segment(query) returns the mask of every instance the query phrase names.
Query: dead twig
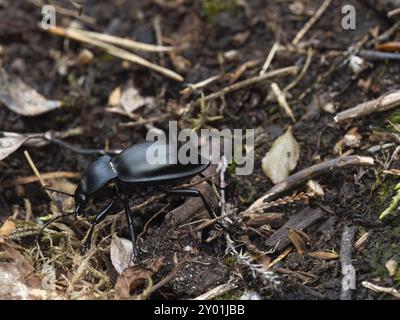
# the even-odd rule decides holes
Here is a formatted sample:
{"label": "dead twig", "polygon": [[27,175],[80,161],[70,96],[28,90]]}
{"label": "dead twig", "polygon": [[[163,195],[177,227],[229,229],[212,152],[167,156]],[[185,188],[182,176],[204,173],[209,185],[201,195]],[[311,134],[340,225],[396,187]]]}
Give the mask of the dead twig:
{"label": "dead twig", "polygon": [[255,84],[274,77],[290,75],[296,75],[299,69],[295,66],[290,66],[292,67],[287,67],[268,72],[262,75],[256,76],[236,83],[228,86],[224,88],[217,92],[205,96],[201,99],[196,100],[193,105],[198,106],[203,100],[204,102],[225,96],[227,94],[244,88]]}
{"label": "dead twig", "polygon": [[195,298],[192,300],[210,300],[222,295],[236,288],[237,286],[236,284],[230,281],[230,282],[220,285],[214,288]]}
{"label": "dead twig", "polygon": [[296,121],[295,117],[288,103],[287,102],[286,97],[284,92],[282,92],[277,83],[273,82],[271,85],[272,92],[273,92],[277,100],[278,104],[283,110],[287,116],[291,118],[293,122],[297,122]]}
{"label": "dead twig", "polygon": [[[48,180],[58,179],[65,178],[75,179],[79,179],[81,175],[77,172],[70,172],[60,171],[58,172],[50,172],[41,174],[42,179],[43,181]],[[16,179],[10,183],[5,184],[4,187],[6,188],[13,187],[19,185],[24,185],[33,183],[39,181],[39,178],[35,175],[33,176],[21,177]]]}
{"label": "dead twig", "polygon": [[97,39],[93,38],[82,32],[82,30],[77,29],[56,27],[52,29],[46,30],[52,34],[69,38],[78,41],[92,45],[99,48],[103,50],[109,54],[119,58],[125,60],[141,65],[166,76],[179,82],[181,82],[184,80],[182,76],[173,71],[159,65],[153,63],[143,58],[124,49],[122,49],[113,45]]}
{"label": "dead twig", "polygon": [[159,53],[173,51],[174,49],[173,47],[167,46],[149,44],[136,41],[111,35],[78,29],[70,29],[81,33],[95,39],[111,44],[126,48],[127,49],[142,51],[147,52],[157,52]]}
{"label": "dead twig", "polygon": [[387,15],[390,19],[391,18],[397,15],[400,15],[400,8],[395,8],[397,9],[394,9],[388,12]]}
{"label": "dead twig", "polygon": [[272,200],[277,198],[280,194],[289,190],[296,186],[302,184],[308,180],[312,178],[320,175],[327,172],[331,172],[334,170],[344,168],[344,167],[364,165],[374,165],[374,159],[370,157],[367,157],[355,155],[353,156],[340,157],[333,159],[324,161],[324,162],[317,164],[302,170],[290,176],[282,182],[276,185],[268,191],[261,197],[254,202],[245,212],[257,210],[260,207],[264,206],[268,202]]}
{"label": "dead twig", "polygon": [[137,299],[142,300],[147,299],[150,295],[158,290],[169,282],[173,280],[179,272],[180,271],[181,271],[188,261],[188,257],[184,257],[176,266],[173,271],[170,272],[166,277],[144,292],[136,297]]}
{"label": "dead twig", "polygon": [[390,294],[399,299],[400,299],[400,292],[394,288],[388,288],[379,286],[374,284],[367,281],[363,281],[362,284],[365,288],[369,289],[375,292],[381,293],[385,293]]}
{"label": "dead twig", "polygon": [[355,288],[356,279],[355,278],[355,269],[352,263],[352,258],[353,242],[356,230],[356,227],[351,227],[345,226],[344,230],[342,234],[340,253],[340,258],[343,278],[342,282],[341,295],[341,300],[351,300],[352,293],[351,290]]}
{"label": "dead twig", "polygon": [[296,35],[292,42],[293,45],[297,45],[301,40],[304,36],[313,26],[320,18],[322,16],[329,6],[331,4],[332,0],[325,0],[320,7],[319,7],[311,18]]}
{"label": "dead twig", "polygon": [[278,50],[280,45],[279,41],[275,41],[265,61],[259,74],[260,75],[261,75],[265,74],[271,63],[275,55]]}
{"label": "dead twig", "polygon": [[338,123],[349,119],[353,119],[361,117],[377,112],[381,112],[389,110],[398,106],[400,106],[400,90],[396,90],[396,91],[388,93],[382,96],[377,99],[362,103],[354,107],[339,113],[334,117],[334,121]]}
{"label": "dead twig", "polygon": [[373,50],[364,50],[360,52],[360,56],[362,57],[366,60],[372,61],[383,60],[400,60],[400,53],[384,52]]}

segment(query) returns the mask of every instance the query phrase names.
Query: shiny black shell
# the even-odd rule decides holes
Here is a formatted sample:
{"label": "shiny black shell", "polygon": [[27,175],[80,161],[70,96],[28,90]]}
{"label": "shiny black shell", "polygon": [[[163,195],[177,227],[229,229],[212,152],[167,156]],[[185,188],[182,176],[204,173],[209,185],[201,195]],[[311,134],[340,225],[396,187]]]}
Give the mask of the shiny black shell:
{"label": "shiny black shell", "polygon": [[[114,181],[125,188],[143,185],[168,185],[182,182],[204,171],[210,165],[210,161],[197,154],[198,160],[197,164],[192,164],[170,163],[164,164],[148,163],[146,156],[147,152],[154,142],[146,142],[134,145],[124,150],[112,159],[108,156],[102,156],[90,164],[83,175],[82,180],[83,187],[88,195],[90,195],[100,190],[112,181]],[[163,155],[167,158],[172,151],[167,144],[158,149],[161,157]]]}

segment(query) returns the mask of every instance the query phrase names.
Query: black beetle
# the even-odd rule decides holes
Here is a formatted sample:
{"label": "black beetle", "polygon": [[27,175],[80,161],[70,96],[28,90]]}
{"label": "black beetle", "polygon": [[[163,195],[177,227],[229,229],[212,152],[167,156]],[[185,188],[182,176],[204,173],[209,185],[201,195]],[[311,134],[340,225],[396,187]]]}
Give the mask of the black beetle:
{"label": "black beetle", "polygon": [[[149,186],[157,190],[165,193],[185,196],[190,197],[200,197],[210,216],[214,218],[213,212],[200,191],[195,189],[171,189],[171,185],[176,185],[185,181],[192,177],[200,174],[210,165],[210,161],[197,154],[198,160],[196,164],[183,164],[178,161],[175,163],[159,164],[149,163],[146,157],[148,149],[156,142],[145,142],[129,147],[113,158],[106,155],[99,158],[89,165],[82,176],[74,195],[76,208],[75,211],[77,215],[82,214],[89,199],[104,189],[112,183],[115,185],[114,193],[110,202],[101,212],[97,213],[91,227],[83,249],[86,250],[90,247],[91,243],[92,234],[96,225],[104,219],[111,211],[118,200],[121,200],[123,203],[133,247],[133,259],[138,260],[138,253],[136,245],[136,229],[133,222],[133,217],[129,205],[129,198],[141,188]],[[158,144],[159,148],[157,149],[167,157],[173,150],[168,145],[164,145]]]}

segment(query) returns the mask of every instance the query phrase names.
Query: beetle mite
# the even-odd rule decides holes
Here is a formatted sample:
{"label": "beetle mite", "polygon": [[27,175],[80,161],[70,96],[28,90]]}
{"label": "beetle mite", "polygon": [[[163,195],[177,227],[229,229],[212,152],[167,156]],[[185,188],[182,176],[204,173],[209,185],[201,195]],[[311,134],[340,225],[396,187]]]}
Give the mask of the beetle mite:
{"label": "beetle mite", "polygon": [[[97,194],[111,184],[114,183],[115,187],[109,203],[100,212],[96,214],[90,229],[83,248],[84,251],[90,248],[92,235],[95,227],[99,223],[111,212],[118,200],[122,201],[128,225],[130,235],[133,245],[133,253],[132,258],[138,261],[138,252],[136,244],[136,235],[137,231],[133,222],[133,216],[129,206],[129,198],[141,188],[148,186],[152,187],[156,190],[169,194],[181,195],[187,197],[200,197],[207,211],[212,218],[215,217],[203,194],[198,189],[173,189],[172,186],[177,185],[193,177],[202,173],[210,165],[210,161],[199,154],[196,155],[198,161],[194,163],[183,164],[178,161],[173,163],[156,163],[148,160],[147,156],[149,149],[156,142],[145,142],[134,145],[124,150],[113,158],[107,155],[101,156],[87,167],[82,176],[77,187],[74,195],[75,201],[75,212],[78,216],[83,213],[89,199]],[[158,144],[157,152],[166,159],[170,159],[169,157],[173,151],[167,144]]]}

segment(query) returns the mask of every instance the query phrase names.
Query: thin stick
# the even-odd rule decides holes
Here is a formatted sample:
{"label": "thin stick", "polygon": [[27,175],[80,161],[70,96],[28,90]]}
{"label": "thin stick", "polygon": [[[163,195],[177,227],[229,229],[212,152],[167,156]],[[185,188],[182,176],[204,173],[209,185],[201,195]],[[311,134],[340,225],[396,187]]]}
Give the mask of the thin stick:
{"label": "thin stick", "polygon": [[175,278],[176,276],[182,269],[188,261],[188,260],[185,256],[176,266],[174,270],[169,273],[165,278],[161,280],[148,290],[141,295],[138,295],[139,299],[145,299],[148,297],[154,292],[158,290],[166,284]]}
{"label": "thin stick", "polygon": [[203,99],[204,102],[225,96],[226,94],[242,89],[246,87],[263,81],[274,77],[290,75],[291,74],[297,74],[298,70],[297,66],[290,66],[292,67],[287,67],[279,69],[257,76],[244,80],[228,86],[224,88],[219,91],[206,96],[201,99],[199,99],[194,102],[194,106],[199,106]]}
{"label": "thin stick", "polygon": [[268,69],[275,55],[278,50],[280,45],[279,41],[275,41],[267,57],[261,70],[259,74],[260,76],[266,73],[267,69]]}
{"label": "thin stick", "polygon": [[[62,171],[58,172],[50,172],[41,174],[43,181],[48,180],[64,178],[69,178],[76,179],[80,178],[80,173],[76,172],[67,172]],[[39,181],[38,177],[35,174],[34,176],[22,177],[16,179],[10,184],[6,184],[5,187],[12,187],[18,185],[24,185],[32,183]]]}
{"label": "thin stick", "polygon": [[153,63],[152,63],[145,59],[126,50],[119,48],[115,46],[93,38],[89,36],[84,34],[81,30],[66,28],[57,27],[46,31],[56,35],[66,37],[78,41],[92,45],[102,49],[109,54],[119,58],[125,60],[141,65],[166,76],[179,82],[181,82],[185,79],[182,76],[173,71]]}
{"label": "thin stick", "polygon": [[367,157],[355,155],[353,156],[340,157],[325,161],[302,170],[290,176],[285,180],[283,182],[279,183],[269,190],[261,197],[254,202],[246,211],[253,211],[263,206],[270,201],[277,198],[280,194],[289,190],[296,186],[302,184],[310,179],[327,172],[332,172],[333,170],[351,166],[368,165],[374,165],[374,159],[370,157]]}
{"label": "thin stick", "polygon": [[342,270],[343,278],[341,292],[341,300],[351,300],[352,293],[351,290],[355,289],[356,278],[355,277],[355,269],[352,263],[352,254],[353,244],[356,228],[352,227],[345,226],[342,236],[341,243],[340,254],[340,258]]}
{"label": "thin stick", "polygon": [[[162,39],[161,16],[157,14],[153,20],[153,27],[155,32],[157,44],[160,48],[161,47],[163,46]],[[165,59],[164,54],[163,52],[159,52],[159,60],[161,65],[164,65],[165,63]]]}
{"label": "thin stick", "polygon": [[216,75],[201,81],[194,84],[188,84],[188,86],[182,90],[181,89],[180,94],[185,95],[189,94],[194,91],[201,89],[210,84],[218,80],[223,76],[219,75]]}
{"label": "thin stick", "polygon": [[365,288],[369,289],[375,292],[381,293],[385,293],[390,294],[399,299],[400,299],[400,292],[394,288],[388,288],[379,286],[374,284],[367,281],[363,281],[362,284]]}
{"label": "thin stick", "polygon": [[28,151],[26,150],[25,149],[24,154],[32,170],[35,174],[42,187],[43,187],[48,196],[49,196],[50,200],[54,201],[56,203],[53,198],[49,191],[44,188],[46,186],[44,181],[41,176],[37,168],[31,158]]}
{"label": "thin stick", "polygon": [[273,92],[278,102],[278,104],[283,110],[286,114],[288,116],[292,119],[293,122],[297,122],[296,121],[295,117],[288,103],[287,102],[284,92],[282,92],[277,83],[273,82],[271,85],[272,92]]}
{"label": "thin stick", "polygon": [[104,42],[122,47],[129,49],[134,50],[149,52],[167,52],[175,50],[173,47],[157,45],[149,44],[136,41],[111,35],[78,29],[71,28],[71,29],[79,32],[90,37]]}
{"label": "thin stick", "polygon": [[361,56],[366,60],[372,61],[387,60],[393,60],[397,61],[400,60],[400,54],[398,53],[387,52],[383,52],[375,50],[364,50],[360,52],[360,56]]}
{"label": "thin stick", "polygon": [[365,116],[376,112],[380,112],[389,110],[394,108],[400,105],[400,90],[398,90],[393,92],[385,94],[377,99],[362,103],[352,108],[346,110],[339,113],[334,117],[334,121],[338,123],[346,120],[353,119]]}
{"label": "thin stick", "polygon": [[311,18],[296,35],[292,42],[293,45],[297,45],[304,36],[320,18],[329,6],[331,4],[332,0],[325,0],[318,10],[315,13]]}
{"label": "thin stick", "polygon": [[388,12],[387,15],[390,19],[391,18],[397,15],[400,15],[400,8],[396,8],[398,9],[394,9]]}
{"label": "thin stick", "polygon": [[223,284],[216,287],[193,299],[194,300],[210,300],[222,295],[236,288],[238,286],[234,283],[230,282]]}

